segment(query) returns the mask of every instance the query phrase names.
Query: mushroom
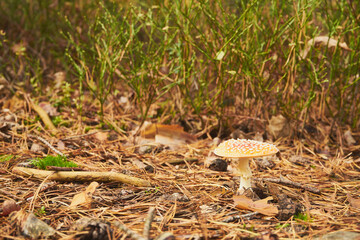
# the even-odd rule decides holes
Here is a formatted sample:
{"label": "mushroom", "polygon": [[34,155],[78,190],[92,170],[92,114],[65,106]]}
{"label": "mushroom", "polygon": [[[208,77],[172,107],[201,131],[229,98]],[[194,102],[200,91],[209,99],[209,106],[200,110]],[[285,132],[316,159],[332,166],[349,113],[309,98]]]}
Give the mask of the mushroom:
{"label": "mushroom", "polygon": [[235,175],[240,175],[240,185],[238,191],[239,194],[243,193],[246,188],[251,188],[251,179],[252,173],[249,164],[249,160],[254,157],[259,157],[271,155],[275,154],[279,151],[275,145],[268,143],[261,142],[253,140],[239,139],[231,139],[221,143],[214,151],[214,154],[219,156],[228,158],[232,158],[231,164],[232,164]]}

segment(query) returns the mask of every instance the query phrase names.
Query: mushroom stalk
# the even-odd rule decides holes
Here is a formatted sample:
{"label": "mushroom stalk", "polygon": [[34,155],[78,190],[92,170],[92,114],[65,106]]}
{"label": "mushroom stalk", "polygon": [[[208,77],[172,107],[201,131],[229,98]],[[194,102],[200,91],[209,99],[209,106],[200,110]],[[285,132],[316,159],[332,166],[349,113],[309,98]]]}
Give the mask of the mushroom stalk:
{"label": "mushroom stalk", "polygon": [[251,188],[251,181],[252,173],[249,164],[250,158],[237,158],[232,161],[234,168],[234,173],[239,176],[240,176],[240,184],[239,188],[237,192],[240,193],[242,193],[245,189],[250,188]]}

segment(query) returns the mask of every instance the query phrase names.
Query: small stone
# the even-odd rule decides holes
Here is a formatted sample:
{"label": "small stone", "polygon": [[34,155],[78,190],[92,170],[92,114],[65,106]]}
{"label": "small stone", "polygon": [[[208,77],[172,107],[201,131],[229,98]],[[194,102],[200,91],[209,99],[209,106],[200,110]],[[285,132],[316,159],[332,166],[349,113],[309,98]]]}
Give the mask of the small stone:
{"label": "small stone", "polygon": [[21,231],[23,235],[32,239],[37,239],[41,237],[45,239],[54,235],[55,234],[55,230],[50,226],[41,220],[36,217],[33,213],[28,214],[20,209],[13,217],[17,220],[18,224],[22,226]]}

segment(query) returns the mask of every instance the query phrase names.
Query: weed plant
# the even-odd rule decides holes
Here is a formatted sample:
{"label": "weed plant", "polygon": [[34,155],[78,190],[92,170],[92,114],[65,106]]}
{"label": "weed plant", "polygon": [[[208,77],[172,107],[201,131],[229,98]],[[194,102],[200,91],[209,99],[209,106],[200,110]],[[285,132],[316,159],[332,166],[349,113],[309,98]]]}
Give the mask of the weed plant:
{"label": "weed plant", "polygon": [[67,161],[66,157],[58,155],[59,156],[53,156],[49,155],[43,158],[38,158],[30,162],[32,163],[32,164],[40,169],[46,170],[47,166],[66,167],[77,167],[77,164],[71,161]]}
{"label": "weed plant", "polygon": [[[4,64],[1,70],[7,79],[12,80],[12,75],[8,73],[10,68],[15,72],[28,64],[23,57],[15,57],[5,60],[13,45],[22,41],[27,41],[24,52],[28,59],[37,59],[39,55],[58,63],[60,68],[67,69],[69,82],[80,90],[80,99],[87,90],[100,102],[99,113],[102,119],[108,95],[114,95],[114,90],[133,91],[142,122],[148,117],[149,109],[155,102],[164,107],[151,117],[169,116],[175,121],[195,118],[203,124],[199,128],[205,128],[206,117],[218,119],[220,130],[222,126],[232,126],[236,116],[248,116],[268,119],[272,115],[281,114],[290,119],[304,124],[326,119],[331,124],[347,124],[354,128],[360,128],[359,71],[360,67],[359,52],[360,47],[359,28],[360,4],[355,1],[317,1],[313,0],[287,1],[171,1],[143,1],[131,4],[124,4],[119,1],[90,1],[71,4],[60,2],[55,7],[47,1],[43,4],[38,4],[31,0],[27,0],[25,4],[14,4],[14,0],[5,0],[0,3],[1,17],[9,26],[0,23],[0,29],[5,31],[8,42],[4,43],[0,61]],[[40,82],[37,86],[42,90],[44,82],[44,65],[34,60],[28,69],[23,70],[31,86],[31,79]],[[345,50],[339,46],[329,48],[326,43],[309,46],[308,41],[319,36],[325,36],[346,43],[350,50]],[[17,38],[11,26],[20,26],[38,37],[34,40],[25,35]],[[46,16],[30,19],[31,12],[46,12]],[[309,53],[303,58],[301,54],[308,47]],[[45,54],[44,48],[53,49]],[[80,100],[77,108],[81,109],[82,104]],[[53,43],[60,43],[56,48]]]}
{"label": "weed plant", "polygon": [[0,155],[0,163],[5,162],[7,162],[14,158],[14,156],[12,155]]}

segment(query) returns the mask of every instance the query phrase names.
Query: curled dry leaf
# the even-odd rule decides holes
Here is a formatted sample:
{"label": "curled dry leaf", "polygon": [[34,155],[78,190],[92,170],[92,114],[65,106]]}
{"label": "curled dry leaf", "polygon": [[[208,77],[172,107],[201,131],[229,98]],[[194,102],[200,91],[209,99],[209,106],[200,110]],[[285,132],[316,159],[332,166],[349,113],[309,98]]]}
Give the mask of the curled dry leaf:
{"label": "curled dry leaf", "polygon": [[45,125],[46,125],[46,127],[54,133],[57,133],[58,131],[56,127],[55,127],[46,111],[41,107],[40,106],[33,103],[32,104],[32,108],[33,108],[35,112],[37,112],[40,117]]}
{"label": "curled dry leaf", "polygon": [[344,133],[344,137],[347,145],[350,146],[354,145],[356,142],[357,141],[353,138],[352,133],[350,130],[348,130]]}
{"label": "curled dry leaf", "polygon": [[272,117],[269,122],[269,123],[266,128],[266,129],[269,133],[272,136],[276,139],[280,137],[287,137],[291,135],[291,130],[290,125],[288,121],[285,117],[281,115],[276,115],[278,116],[272,116]]}
{"label": "curled dry leaf", "polygon": [[65,143],[63,141],[59,140],[57,143],[57,148],[60,152],[61,151],[65,150]]}
{"label": "curled dry leaf", "polygon": [[170,125],[156,124],[152,124],[148,126],[141,132],[141,136],[144,138],[151,139],[155,139],[155,142],[160,143],[164,145],[180,145],[193,142],[197,139],[194,136],[184,131],[182,126],[176,125]]}
{"label": "curled dry leaf", "polygon": [[76,207],[80,205],[84,207],[85,208],[90,209],[91,207],[92,200],[92,196],[99,184],[100,183],[94,182],[92,182],[86,189],[85,191],[75,195],[70,205],[70,208],[72,208]]}
{"label": "curled dry leaf", "polygon": [[327,45],[328,48],[335,47],[339,46],[340,47],[345,50],[351,51],[351,50],[347,45],[345,42],[339,42],[339,41],[332,38],[330,38],[327,36],[319,36],[309,40],[306,47],[302,52],[301,50],[300,57],[303,59],[305,59],[309,52],[312,46],[323,45]]}
{"label": "curled dry leaf", "polygon": [[108,138],[108,132],[98,132],[93,135],[97,140],[101,142],[105,142]]}
{"label": "curled dry leaf", "polygon": [[268,201],[274,199],[271,197],[255,201],[243,195],[236,195],[232,198],[234,199],[234,203],[236,206],[236,208],[249,210],[258,212],[264,215],[270,216],[274,216],[279,213],[278,212],[278,208],[277,207],[273,205],[268,203]]}
{"label": "curled dry leaf", "polygon": [[48,115],[52,117],[53,116],[58,116],[59,114],[59,113],[56,108],[52,106],[49,102],[42,102],[38,104]]}

